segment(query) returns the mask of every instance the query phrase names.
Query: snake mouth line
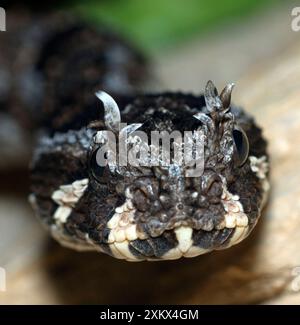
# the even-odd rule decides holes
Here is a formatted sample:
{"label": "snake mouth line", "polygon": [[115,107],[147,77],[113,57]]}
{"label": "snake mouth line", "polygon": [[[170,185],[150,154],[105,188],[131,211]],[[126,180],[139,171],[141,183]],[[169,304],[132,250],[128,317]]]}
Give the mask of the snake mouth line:
{"label": "snake mouth line", "polygon": [[178,242],[177,246],[176,246],[168,251],[160,257],[146,257],[142,258],[138,257],[132,252],[131,245],[131,241],[127,240],[120,242],[112,242],[109,246],[114,257],[120,259],[124,259],[128,261],[132,261],[147,260],[151,261],[154,260],[174,260],[183,257],[189,258],[208,253],[208,252],[219,249],[224,249],[236,244],[243,240],[249,233],[249,227],[238,227],[240,226],[235,227],[233,234],[226,242],[222,247],[218,248],[208,249],[195,245],[192,238],[193,234],[193,228],[182,226],[175,229],[174,228],[174,232]]}
{"label": "snake mouth line", "polygon": [[[70,237],[64,235],[63,231],[53,224],[51,230],[53,237],[59,241],[63,246],[74,249],[78,251],[97,251],[108,254],[116,258],[126,260],[131,262],[144,261],[161,261],[178,259],[183,257],[190,258],[208,253],[214,250],[225,249],[237,244],[245,238],[249,233],[249,227],[236,227],[233,232],[233,235],[224,243],[222,247],[209,249],[194,245],[192,238],[193,228],[181,226],[174,230],[178,243],[175,247],[169,250],[164,254],[160,256],[146,256],[136,255],[131,245],[133,241],[126,240],[100,246],[96,244],[89,237],[87,233],[85,237],[86,241],[79,242],[77,239],[72,240]],[[103,249],[105,245],[107,249]]]}

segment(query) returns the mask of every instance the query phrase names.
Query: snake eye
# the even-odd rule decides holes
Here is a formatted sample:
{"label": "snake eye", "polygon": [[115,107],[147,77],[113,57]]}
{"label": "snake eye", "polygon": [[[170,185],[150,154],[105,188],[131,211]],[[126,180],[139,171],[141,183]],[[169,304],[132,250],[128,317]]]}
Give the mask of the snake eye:
{"label": "snake eye", "polygon": [[241,167],[246,161],[248,157],[249,153],[249,142],[246,133],[241,129],[234,129],[232,133],[235,147],[234,160],[235,164],[237,167]]}
{"label": "snake eye", "polygon": [[106,165],[107,153],[104,153],[103,157],[101,157],[102,152],[101,152],[100,148],[98,148],[91,153],[89,160],[89,170],[91,174],[98,182],[103,183],[103,179],[104,173],[106,169]]}

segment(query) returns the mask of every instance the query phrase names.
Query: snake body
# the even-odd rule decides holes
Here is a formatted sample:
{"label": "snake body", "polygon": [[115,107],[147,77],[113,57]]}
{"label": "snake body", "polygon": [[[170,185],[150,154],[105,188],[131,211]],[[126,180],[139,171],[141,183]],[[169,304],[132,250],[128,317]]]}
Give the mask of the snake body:
{"label": "snake body", "polygon": [[[86,116],[81,127],[63,132],[56,132],[42,138],[35,151],[31,167],[32,179],[32,189],[31,202],[37,214],[54,238],[65,246],[80,250],[94,250],[108,254],[116,258],[132,261],[150,261],[176,259],[182,257],[193,257],[215,250],[227,248],[238,243],[247,237],[256,224],[266,200],[269,187],[268,176],[269,165],[266,144],[261,131],[252,118],[241,109],[230,103],[233,85],[226,86],[220,96],[212,82],[208,82],[203,95],[196,96],[180,93],[163,93],[129,97],[118,105],[111,97],[98,93],[103,107],[94,107],[105,113],[97,120],[91,120]],[[98,148],[103,131],[116,128],[121,119],[132,126],[128,130],[134,131],[138,128],[148,134],[152,131],[172,131],[201,130],[204,135],[204,171],[199,177],[186,177],[182,169],[176,170],[162,166],[154,167],[126,167],[122,169],[98,166],[95,161],[95,152]]]}
{"label": "snake body", "polygon": [[[87,111],[95,112],[95,119],[98,115],[94,109],[94,92],[100,89],[104,89],[119,100],[122,95],[131,95],[143,88],[148,78],[148,63],[143,54],[126,40],[104,26],[95,27],[66,12],[52,11],[33,12],[25,8],[19,9],[10,8],[7,17],[7,31],[0,33],[0,160],[0,169],[20,163],[25,160],[24,155],[29,157],[34,136],[42,129],[66,131],[71,127],[80,127]],[[76,125],[75,117],[78,121]]]}

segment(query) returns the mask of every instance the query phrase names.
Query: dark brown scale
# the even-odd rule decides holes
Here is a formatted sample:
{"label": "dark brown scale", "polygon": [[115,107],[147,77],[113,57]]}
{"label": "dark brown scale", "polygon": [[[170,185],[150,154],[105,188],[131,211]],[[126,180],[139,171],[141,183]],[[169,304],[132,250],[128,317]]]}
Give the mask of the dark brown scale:
{"label": "dark brown scale", "polygon": [[234,231],[234,229],[225,228],[221,230],[213,230],[209,231],[199,230],[194,230],[193,233],[193,237],[192,235],[194,245],[205,249],[215,249],[222,248],[222,245],[227,242],[232,235],[233,235]]}
{"label": "dark brown scale", "polygon": [[166,253],[177,245],[177,240],[175,234],[171,231],[166,231],[158,238],[153,238],[146,240],[137,240],[133,241],[129,244],[129,248],[133,255],[144,260],[145,256],[153,259],[162,257]]}

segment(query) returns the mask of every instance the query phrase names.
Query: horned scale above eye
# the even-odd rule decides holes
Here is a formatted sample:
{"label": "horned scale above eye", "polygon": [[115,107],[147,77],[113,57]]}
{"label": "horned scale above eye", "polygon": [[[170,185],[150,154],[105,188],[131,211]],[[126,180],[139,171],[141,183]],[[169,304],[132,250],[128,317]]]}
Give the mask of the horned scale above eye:
{"label": "horned scale above eye", "polygon": [[233,83],[227,85],[222,91],[220,96],[219,97],[218,92],[215,86],[212,81],[208,81],[206,85],[204,95],[207,108],[209,112],[220,111],[224,111],[226,112],[229,108],[230,107],[231,95],[234,85]]}
{"label": "horned scale above eye", "polygon": [[115,101],[110,95],[103,91],[98,91],[97,93],[96,91],[96,96],[102,101],[105,113],[104,114],[104,121],[107,128],[115,132],[118,132],[120,127],[121,119],[119,107]]}
{"label": "horned scale above eye", "polygon": [[116,133],[120,131],[120,137],[123,136],[128,135],[132,133],[142,126],[142,124],[140,123],[135,123],[125,126],[121,129],[121,117],[120,110],[117,103],[116,102],[110,95],[103,91],[98,91],[95,95],[97,96],[99,100],[103,103],[104,110],[105,112],[104,116],[104,120],[106,127]]}

